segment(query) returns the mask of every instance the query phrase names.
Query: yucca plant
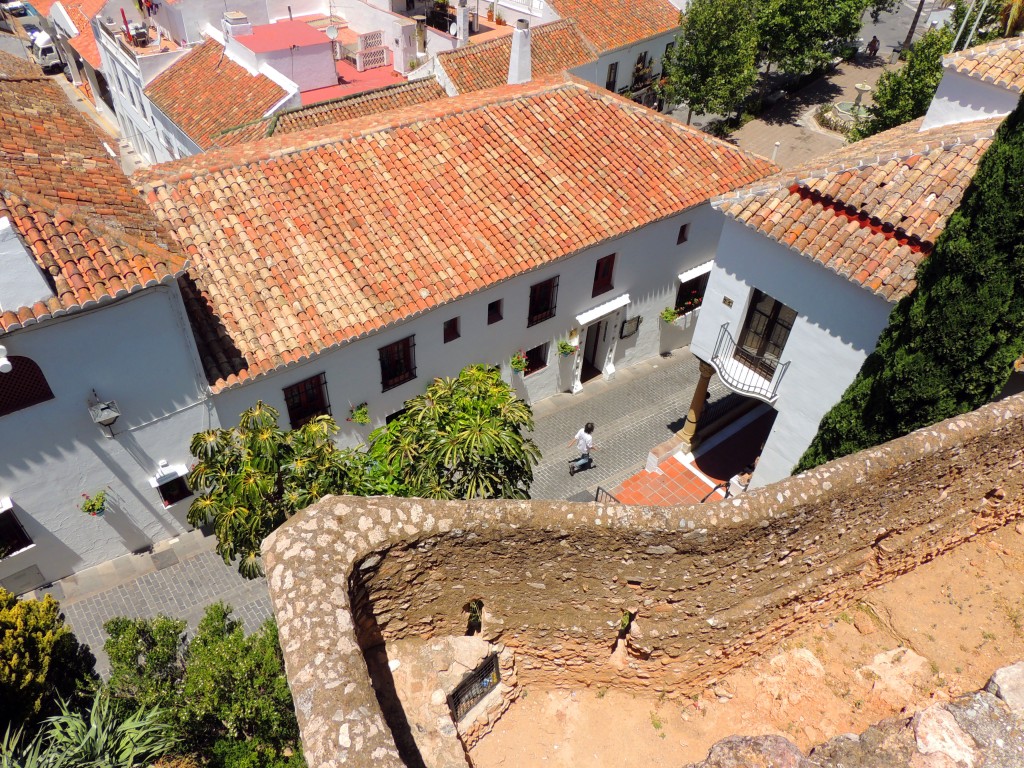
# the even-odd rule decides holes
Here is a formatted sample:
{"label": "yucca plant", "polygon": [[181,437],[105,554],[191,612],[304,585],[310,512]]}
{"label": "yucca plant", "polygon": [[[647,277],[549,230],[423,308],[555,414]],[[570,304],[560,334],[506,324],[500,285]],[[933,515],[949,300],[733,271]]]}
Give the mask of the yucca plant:
{"label": "yucca plant", "polygon": [[63,768],[134,768],[147,765],[170,751],[177,742],[172,726],[167,722],[163,711],[159,709],[140,709],[121,720],[111,707],[109,697],[104,690],[97,694],[87,715],[73,712],[62,702],[61,713],[46,720],[41,731],[44,748],[42,766],[54,765]]}
{"label": "yucca plant", "polygon": [[32,739],[26,742],[24,738],[25,734],[21,728],[13,729],[9,723],[0,744],[0,768],[57,768],[51,757],[43,748],[42,734],[38,734]]}

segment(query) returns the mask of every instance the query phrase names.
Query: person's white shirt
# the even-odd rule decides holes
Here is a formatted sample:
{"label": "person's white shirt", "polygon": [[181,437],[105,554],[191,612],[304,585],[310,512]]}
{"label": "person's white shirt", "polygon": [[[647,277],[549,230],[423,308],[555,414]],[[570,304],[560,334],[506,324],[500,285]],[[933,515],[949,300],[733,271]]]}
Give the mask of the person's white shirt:
{"label": "person's white shirt", "polygon": [[575,438],[576,442],[576,446],[581,455],[590,452],[593,446],[593,436],[585,431],[585,428],[581,428],[576,434]]}

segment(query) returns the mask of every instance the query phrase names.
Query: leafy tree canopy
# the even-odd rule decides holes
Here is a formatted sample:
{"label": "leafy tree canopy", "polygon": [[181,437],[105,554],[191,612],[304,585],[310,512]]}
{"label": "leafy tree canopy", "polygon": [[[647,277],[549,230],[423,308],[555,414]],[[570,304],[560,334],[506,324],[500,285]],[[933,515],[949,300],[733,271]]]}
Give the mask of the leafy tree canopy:
{"label": "leafy tree canopy", "polygon": [[692,0],[682,20],[679,36],[664,64],[665,83],[662,87],[665,98],[671,103],[685,103],[688,108],[688,124],[692,113],[728,115],[737,110],[752,91],[757,79],[758,33],[752,4],[747,0]]}
{"label": "leafy tree canopy", "polygon": [[897,305],[877,346],[837,405],[823,417],[817,436],[795,469],[801,471],[976,408],[990,401],[1003,388],[1024,346],[1024,205],[1024,102],[1005,121],[984,157],[956,212],[951,217],[934,250],[918,269],[916,291]]}
{"label": "leafy tree canopy", "polygon": [[369,454],[386,476],[397,478],[408,488],[408,495],[442,499],[503,498],[527,498],[533,467],[541,457],[537,446],[523,434],[533,429],[532,410],[501,377],[499,368],[479,364],[466,367],[456,378],[436,378],[425,393],[407,401],[405,412],[389,424],[371,433]]}
{"label": "leafy tree canopy", "polygon": [[185,622],[161,616],[154,619],[115,619],[104,625],[109,637],[105,647],[111,662],[109,689],[114,701],[123,708],[162,708],[182,745],[215,765],[253,764],[261,767],[289,762],[284,756],[298,751],[298,729],[274,621],[268,619],[256,633],[246,636],[240,623],[231,617],[231,609],[220,602],[209,607],[191,640],[184,635]]}
{"label": "leafy tree canopy", "polygon": [[927,31],[909,53],[905,64],[900,69],[884,71],[877,82],[872,104],[868,108],[868,116],[859,123],[855,131],[855,138],[864,138],[913,120],[925,114],[937,89],[943,73],[942,58],[949,52],[955,34],[950,25]]}
{"label": "leafy tree canopy", "polygon": [[889,6],[887,0],[876,2],[872,0],[830,0],[826,3],[819,0],[757,0],[757,18],[762,60],[789,72],[805,73],[832,60],[835,55],[837,43],[856,37],[859,32],[863,13],[869,9],[886,10]]}
{"label": "leafy tree canopy", "polygon": [[20,600],[7,590],[0,588],[0,720],[18,727],[23,725],[31,729],[41,719],[57,712],[61,698],[74,710],[86,704],[98,680],[94,670],[95,659],[87,647],[81,644],[65,623],[56,600],[48,595],[42,600]]}
{"label": "leafy tree canopy", "polygon": [[260,549],[261,541],[290,516],[328,494],[367,495],[377,490],[368,474],[365,455],[352,450],[339,450],[332,439],[339,426],[328,416],[317,416],[296,430],[284,431],[278,425],[279,411],[261,402],[243,413],[237,428],[207,430],[194,435],[190,444],[191,453],[199,459],[191,471],[190,481],[200,492],[189,508],[188,521],[197,527],[212,519],[218,543],[217,550],[227,564],[239,557],[239,572],[248,578],[261,577]]}

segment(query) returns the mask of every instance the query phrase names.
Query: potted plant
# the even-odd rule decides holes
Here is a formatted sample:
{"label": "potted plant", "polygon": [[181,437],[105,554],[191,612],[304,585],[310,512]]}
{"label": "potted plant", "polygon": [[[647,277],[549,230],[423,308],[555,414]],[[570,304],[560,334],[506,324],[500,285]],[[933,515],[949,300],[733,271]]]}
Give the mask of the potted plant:
{"label": "potted plant", "polygon": [[510,367],[514,372],[521,373],[525,371],[528,366],[528,360],[525,352],[521,349],[512,356],[510,360]]}
{"label": "potted plant", "polygon": [[106,490],[101,490],[90,496],[84,492],[82,495],[83,500],[79,505],[81,511],[91,516],[101,516],[105,510]]}
{"label": "potted plant", "polygon": [[366,402],[361,403],[350,407],[350,414],[346,421],[364,425],[370,423],[370,419],[368,410],[368,406]]}
{"label": "potted plant", "polygon": [[496,10],[494,19],[497,26],[505,26],[506,22],[500,10]]}
{"label": "potted plant", "polygon": [[679,310],[673,307],[665,307],[660,314],[660,318],[667,324],[672,324],[682,314]]}
{"label": "potted plant", "polygon": [[560,340],[558,343],[558,353],[563,357],[567,357],[574,354],[577,350],[576,346],[566,340]]}

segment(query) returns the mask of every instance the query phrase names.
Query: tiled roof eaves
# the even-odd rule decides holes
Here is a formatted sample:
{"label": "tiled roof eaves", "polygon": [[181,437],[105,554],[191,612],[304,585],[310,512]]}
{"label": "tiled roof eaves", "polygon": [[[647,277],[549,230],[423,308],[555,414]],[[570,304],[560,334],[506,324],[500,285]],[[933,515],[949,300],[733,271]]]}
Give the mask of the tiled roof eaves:
{"label": "tiled roof eaves", "polygon": [[[208,307],[222,320],[222,341],[246,352],[222,354],[221,360],[242,357],[244,365],[214,366],[211,384],[220,390],[410,319],[432,309],[678,213],[735,184],[747,183],[776,169],[771,163],[576,79],[563,77],[553,81],[474,94],[264,140],[151,168],[135,177],[151,206],[174,227],[181,242],[200,262],[193,275]],[[459,190],[458,177],[475,178],[473,167],[494,169],[488,135],[509,137],[505,151],[512,151],[524,180],[547,167],[529,152],[547,144],[549,132],[575,114],[595,121],[593,139],[608,147],[621,146],[623,129],[651,139],[660,150],[679,153],[678,161],[694,165],[689,175],[675,165],[663,171],[653,155],[638,160],[658,177],[655,197],[627,161],[610,162],[610,172],[628,182],[628,191],[608,188],[610,208],[590,200],[588,192],[594,180],[571,173],[578,157],[600,151],[585,141],[586,130],[576,122],[560,159],[560,177],[543,182],[554,192],[515,192],[501,210],[517,218],[519,230],[540,214],[547,246],[510,246],[499,254],[490,240],[499,225],[478,181],[468,189],[471,229],[452,236],[442,223],[448,215],[439,197],[424,198],[423,233],[412,238],[385,239],[383,253],[368,244],[361,217],[320,220],[331,238],[326,261],[320,262],[320,246],[305,246],[304,219],[345,209],[341,197],[324,208],[318,195],[267,201],[294,222],[257,243],[242,232],[270,225],[265,212],[223,192],[227,184],[271,194],[274,175],[312,172],[323,189],[339,189],[339,179],[351,179],[352,202],[377,201],[369,215],[383,221],[389,205],[402,205],[410,190],[376,185],[376,167],[387,173],[408,173],[415,188],[433,184],[431,171],[408,165],[432,141],[444,148],[446,136],[483,137],[465,170],[439,174],[436,182]],[[376,273],[353,271],[351,260],[371,270],[374,258],[384,265],[394,247],[408,254],[401,276],[387,269],[379,292]],[[207,270],[211,237],[224,244],[237,280]],[[242,241],[215,236],[220,216],[229,216]],[[466,277],[450,284],[442,276],[462,269],[462,253],[470,260]],[[343,293],[331,299],[320,285],[321,276]],[[347,174],[365,161],[370,178]],[[407,287],[409,279],[423,280],[426,294]],[[396,142],[412,142],[410,152],[395,153]],[[249,289],[267,279],[278,288]],[[214,201],[222,199],[235,212],[222,211]],[[255,309],[255,316],[242,311],[240,301]],[[295,248],[311,248],[308,262]],[[567,220],[556,212],[567,204]],[[589,106],[594,101],[615,109]],[[521,136],[514,126],[522,118]],[[335,168],[329,159],[344,159]]]}
{"label": "tiled roof eaves", "polygon": [[944,67],[989,84],[1000,86],[1019,93],[1024,92],[1024,37],[1002,39],[944,56],[943,61]]}

